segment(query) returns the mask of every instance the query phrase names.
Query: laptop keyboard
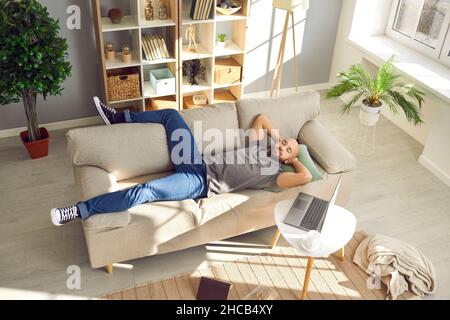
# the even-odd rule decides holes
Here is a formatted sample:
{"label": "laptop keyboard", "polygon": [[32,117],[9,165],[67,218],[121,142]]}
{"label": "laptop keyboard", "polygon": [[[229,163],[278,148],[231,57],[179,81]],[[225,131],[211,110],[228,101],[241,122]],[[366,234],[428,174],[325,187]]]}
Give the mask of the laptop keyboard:
{"label": "laptop keyboard", "polygon": [[330,202],[320,199],[314,198],[311,203],[305,215],[300,224],[300,228],[308,230],[314,230],[321,231],[323,223],[322,217],[325,215],[327,207]]}

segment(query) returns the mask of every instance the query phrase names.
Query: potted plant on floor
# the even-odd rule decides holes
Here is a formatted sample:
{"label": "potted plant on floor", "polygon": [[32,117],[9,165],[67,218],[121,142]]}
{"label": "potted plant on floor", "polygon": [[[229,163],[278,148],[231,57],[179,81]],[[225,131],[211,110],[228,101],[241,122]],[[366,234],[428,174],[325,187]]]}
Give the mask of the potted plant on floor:
{"label": "potted plant on floor", "polygon": [[394,55],[384,64],[380,68],[375,77],[371,77],[369,73],[360,64],[352,66],[348,72],[342,72],[338,74],[339,82],[328,91],[326,97],[329,98],[338,98],[345,94],[353,94],[352,100],[343,106],[342,113],[348,113],[354,105],[363,99],[360,108],[360,113],[359,117],[362,124],[368,126],[373,126],[377,123],[383,104],[385,105],[395,114],[399,113],[399,108],[403,110],[408,121],[415,125],[423,124],[423,120],[420,112],[424,99],[423,100],[424,93],[419,90],[414,84],[405,84],[399,81],[399,76],[394,72],[393,67]]}
{"label": "potted plant on floor", "polygon": [[37,120],[36,104],[37,94],[42,95],[45,100],[50,95],[60,95],[63,89],[60,84],[70,75],[71,66],[68,61],[67,44],[66,40],[59,37],[59,23],[50,17],[45,7],[35,0],[26,0],[18,1],[0,0],[0,37],[2,44],[0,48],[0,104],[8,104],[22,100],[27,118],[27,131],[21,133],[20,136],[32,159],[40,158],[48,155],[49,134],[45,128],[39,128]]}

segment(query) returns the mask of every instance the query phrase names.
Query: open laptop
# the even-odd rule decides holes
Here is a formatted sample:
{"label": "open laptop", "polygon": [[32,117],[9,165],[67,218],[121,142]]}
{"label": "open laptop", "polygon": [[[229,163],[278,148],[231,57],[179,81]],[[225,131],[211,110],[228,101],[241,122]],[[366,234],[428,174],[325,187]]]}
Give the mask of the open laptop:
{"label": "open laptop", "polygon": [[307,231],[315,230],[321,232],[326,216],[330,207],[334,205],[339,190],[342,176],[339,179],[334,191],[333,195],[330,201],[323,200],[304,193],[300,192],[285,218],[284,223],[301,229]]}

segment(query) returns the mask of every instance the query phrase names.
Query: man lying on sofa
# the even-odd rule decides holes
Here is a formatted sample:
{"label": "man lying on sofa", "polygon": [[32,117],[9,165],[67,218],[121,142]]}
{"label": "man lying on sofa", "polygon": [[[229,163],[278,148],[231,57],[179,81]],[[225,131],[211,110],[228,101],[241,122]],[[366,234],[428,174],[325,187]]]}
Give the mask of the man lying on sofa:
{"label": "man lying on sofa", "polygon": [[[72,206],[61,208],[55,208],[51,210],[51,219],[54,225],[59,226],[76,219],[88,219],[91,215],[124,211],[135,206],[148,202],[165,201],[176,201],[209,197],[215,194],[229,193],[247,189],[291,188],[306,184],[311,181],[312,177],[308,169],[301,164],[297,157],[299,153],[299,145],[295,139],[283,138],[278,135],[278,130],[274,129],[269,119],[263,115],[259,115],[254,121],[249,137],[250,145],[243,148],[213,155],[201,155],[189,127],[176,110],[169,110],[150,111],[137,113],[125,111],[120,113],[102,103],[96,96],[94,100],[98,111],[107,125],[122,123],[158,123],[164,125],[166,131],[168,147],[172,162],[175,168],[175,173],[162,179],[155,180],[123,190],[98,196]],[[281,172],[281,163],[288,164],[294,167],[295,172]],[[266,132],[273,142],[269,147],[265,142]],[[229,159],[234,159],[231,164]]]}

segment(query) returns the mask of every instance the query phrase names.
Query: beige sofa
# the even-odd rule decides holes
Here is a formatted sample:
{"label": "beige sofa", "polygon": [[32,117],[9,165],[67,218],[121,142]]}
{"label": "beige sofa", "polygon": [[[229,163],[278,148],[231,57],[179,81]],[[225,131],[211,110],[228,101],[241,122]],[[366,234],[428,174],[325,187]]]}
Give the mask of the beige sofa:
{"label": "beige sofa", "polygon": [[[297,137],[300,142],[307,145],[310,153],[324,173],[324,180],[277,193],[257,190],[247,190],[237,193],[220,195],[198,201],[190,200],[170,202],[147,203],[124,212],[96,215],[82,222],[92,267],[97,268],[133,259],[175,251],[274,226],[274,206],[281,200],[294,198],[300,190],[324,198],[330,198],[340,173],[344,175],[337,203],[345,206],[350,193],[352,171],[355,167],[355,158],[314,119],[319,115],[319,94],[314,91],[306,91],[294,95],[268,99],[246,99],[233,103],[226,103],[181,112],[188,125],[193,128],[194,121],[202,120],[202,130],[215,127],[225,133],[226,129],[248,129],[256,115],[263,113],[273,120],[275,127],[280,128],[281,134],[287,137]],[[111,126],[100,126],[70,130],[67,134],[69,156],[73,164],[77,188],[80,193],[80,200],[85,200],[101,194],[132,186],[170,174],[172,167],[167,149],[165,130],[160,124],[123,124]],[[238,140],[225,143],[223,147],[228,150],[242,144]],[[195,137],[203,151],[207,144],[201,145],[200,137]]]}

